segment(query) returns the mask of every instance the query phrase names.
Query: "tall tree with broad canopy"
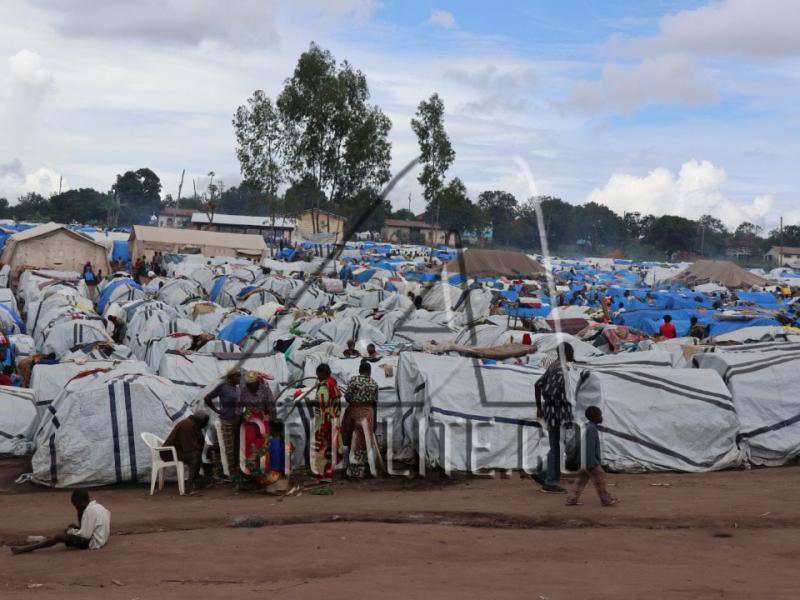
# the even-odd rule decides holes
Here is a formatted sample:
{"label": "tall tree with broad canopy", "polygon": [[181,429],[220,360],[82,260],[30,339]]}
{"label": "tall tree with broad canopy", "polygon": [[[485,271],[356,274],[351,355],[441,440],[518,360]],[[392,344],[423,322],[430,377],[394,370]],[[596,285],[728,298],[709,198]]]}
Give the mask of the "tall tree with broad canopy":
{"label": "tall tree with broad canopy", "polygon": [[490,223],[493,229],[493,238],[497,243],[504,244],[512,243],[511,234],[512,228],[512,224],[517,215],[517,201],[513,194],[503,191],[484,191],[478,197],[478,205],[483,213],[485,220]]}
{"label": "tall tree with broad canopy", "polygon": [[441,207],[440,220],[440,225],[445,231],[445,244],[449,245],[450,236],[455,232],[460,236],[464,231],[474,231],[482,227],[484,223],[480,209],[469,199],[465,185],[457,176],[449,182],[438,194],[438,205],[429,207],[428,218],[432,217],[430,211]]}
{"label": "tall tree with broad canopy", "polygon": [[117,175],[116,181],[112,188],[112,193],[118,198],[121,207],[119,221],[124,224],[145,224],[150,222],[151,217],[161,211],[161,201],[160,194],[162,186],[158,177],[153,171],[147,168],[142,168],[135,171],[128,171],[121,175]]}
{"label": "tall tree with broad canopy", "polygon": [[411,126],[418,139],[422,169],[418,179],[423,188],[423,195],[428,205],[427,212],[438,226],[441,215],[441,208],[438,197],[444,186],[445,174],[455,158],[455,154],[444,126],[444,103],[438,94],[434,93],[428,100],[423,100],[418,106],[415,116],[411,121]]}
{"label": "tall tree with broad canopy", "polygon": [[280,116],[276,107],[263,90],[256,90],[251,98],[247,99],[247,104],[240,106],[235,113],[233,121],[237,146],[236,151],[244,181],[264,195],[266,201],[267,213],[271,218],[274,233],[276,215],[284,213],[283,203],[279,195],[279,187],[284,180],[282,130]]}
{"label": "tall tree with broad canopy", "polygon": [[[370,96],[365,75],[345,61],[338,65],[332,54],[314,43],[300,56],[292,77],[287,80],[276,102],[281,122],[285,165],[294,183],[307,178],[328,199],[334,209],[343,205],[362,189],[377,190],[390,179],[391,145],[387,138],[392,124],[379,107],[367,103]],[[321,200],[319,195],[314,216],[315,231],[319,229],[319,211]]]}

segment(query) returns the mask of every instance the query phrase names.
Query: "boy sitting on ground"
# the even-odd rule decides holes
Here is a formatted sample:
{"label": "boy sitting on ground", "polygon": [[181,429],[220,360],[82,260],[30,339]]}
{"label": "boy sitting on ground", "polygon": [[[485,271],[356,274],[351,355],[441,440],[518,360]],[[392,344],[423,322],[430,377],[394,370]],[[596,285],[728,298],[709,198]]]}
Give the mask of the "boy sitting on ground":
{"label": "boy sitting on ground", "polygon": [[71,502],[77,511],[80,526],[70,525],[64,532],[37,543],[24,546],[12,547],[11,552],[16,555],[54,546],[62,542],[66,547],[84,550],[101,548],[107,543],[110,532],[110,512],[96,501],[91,500],[87,491],[78,489],[71,494]]}

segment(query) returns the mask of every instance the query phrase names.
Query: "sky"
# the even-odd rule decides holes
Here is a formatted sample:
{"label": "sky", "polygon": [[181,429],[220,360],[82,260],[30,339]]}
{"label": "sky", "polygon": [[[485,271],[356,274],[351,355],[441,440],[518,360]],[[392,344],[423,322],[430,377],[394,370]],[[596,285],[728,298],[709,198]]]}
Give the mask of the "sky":
{"label": "sky", "polygon": [[[392,119],[393,169],[398,170],[416,155],[417,144],[409,123],[419,102],[437,91],[446,103],[446,123],[457,157],[447,176],[462,178],[474,199],[483,190],[506,189],[522,200],[533,195],[552,195],[575,204],[594,201],[616,210],[697,217],[711,213],[733,228],[745,219],[771,230],[783,216],[785,224],[800,224],[800,34],[800,2],[794,0],[642,1],[444,0],[0,0],[0,195],[13,202],[25,192],[53,193],[59,186],[109,189],[118,173],[148,166],[160,176],[166,193],[176,194],[182,169],[201,188],[210,170],[230,186],[240,182],[231,117],[256,88],[276,97],[299,57],[312,40],[367,74],[372,99]],[[417,179],[409,175],[390,195],[394,208],[424,208]]]}

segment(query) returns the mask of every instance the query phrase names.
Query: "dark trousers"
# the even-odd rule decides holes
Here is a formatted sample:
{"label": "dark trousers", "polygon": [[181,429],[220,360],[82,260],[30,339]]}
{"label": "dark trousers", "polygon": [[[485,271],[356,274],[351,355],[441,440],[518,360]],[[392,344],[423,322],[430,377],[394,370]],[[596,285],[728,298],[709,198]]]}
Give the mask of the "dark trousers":
{"label": "dark trousers", "polygon": [[561,458],[561,447],[560,442],[561,426],[559,425],[548,430],[548,435],[550,448],[547,455],[546,462],[540,469],[538,475],[544,481],[546,486],[554,486],[559,485],[561,472],[560,468]]}

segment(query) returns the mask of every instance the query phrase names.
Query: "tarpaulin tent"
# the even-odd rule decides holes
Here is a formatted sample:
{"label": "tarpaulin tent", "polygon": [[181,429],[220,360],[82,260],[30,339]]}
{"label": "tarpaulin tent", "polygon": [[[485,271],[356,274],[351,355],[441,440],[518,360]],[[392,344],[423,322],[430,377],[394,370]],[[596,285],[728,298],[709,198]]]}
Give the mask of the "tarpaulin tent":
{"label": "tarpaulin tent", "polygon": [[700,260],[666,281],[672,283],[699,284],[709,282],[717,283],[731,289],[750,288],[754,286],[763,286],[769,284],[768,280],[743,269],[731,261]]}
{"label": "tarpaulin tent", "polygon": [[757,351],[747,350],[740,352],[734,347],[696,355],[692,362],[703,369],[713,369],[720,374],[730,390],[740,423],[739,441],[742,446],[748,449],[749,459],[753,464],[775,466],[783,464],[800,456],[800,408],[797,401],[800,396],[800,345],[779,342]]}
{"label": "tarpaulin tent", "polygon": [[576,391],[576,414],[579,422],[584,421],[582,415],[588,406],[598,406],[603,412],[603,423],[600,427],[603,443],[603,461],[615,470],[625,472],[666,471],[702,472],[735,467],[743,462],[743,454],[736,445],[739,423],[731,395],[717,372],[709,369],[684,369],[677,377],[675,369],[653,368],[649,369],[585,369]]}
{"label": "tarpaulin tent", "polygon": [[154,375],[112,373],[96,373],[70,381],[52,405],[36,435],[36,450],[32,458],[33,480],[37,483],[53,487],[97,486],[133,482],[147,481],[150,475],[151,459],[150,451],[139,435],[145,431],[166,439],[175,420],[186,416],[187,407],[171,382]]}
{"label": "tarpaulin tent", "polygon": [[86,235],[72,230],[65,226],[55,223],[48,223],[14,234],[7,240],[2,253],[2,263],[10,266],[13,273],[18,274],[25,269],[54,269],[81,272],[85,263],[90,262],[95,270],[101,270],[105,273],[110,273],[110,265],[106,248]]}
{"label": "tarpaulin tent", "polygon": [[394,436],[393,447],[398,458],[411,458],[417,453],[422,464],[451,470],[473,472],[489,469],[521,469],[533,471],[548,451],[547,437],[540,422],[535,417],[531,401],[531,391],[543,371],[537,368],[507,365],[486,365],[477,359],[437,356],[413,352],[405,352],[400,355],[397,377],[398,400],[395,417],[401,432]]}
{"label": "tarpaulin tent", "polygon": [[32,390],[7,386],[0,386],[0,456],[23,456],[30,453],[37,415],[35,403],[35,395]]}
{"label": "tarpaulin tent", "polygon": [[451,274],[456,273],[470,277],[496,277],[533,278],[544,274],[545,270],[543,266],[522,252],[494,250],[467,249],[444,265],[443,269]]}

